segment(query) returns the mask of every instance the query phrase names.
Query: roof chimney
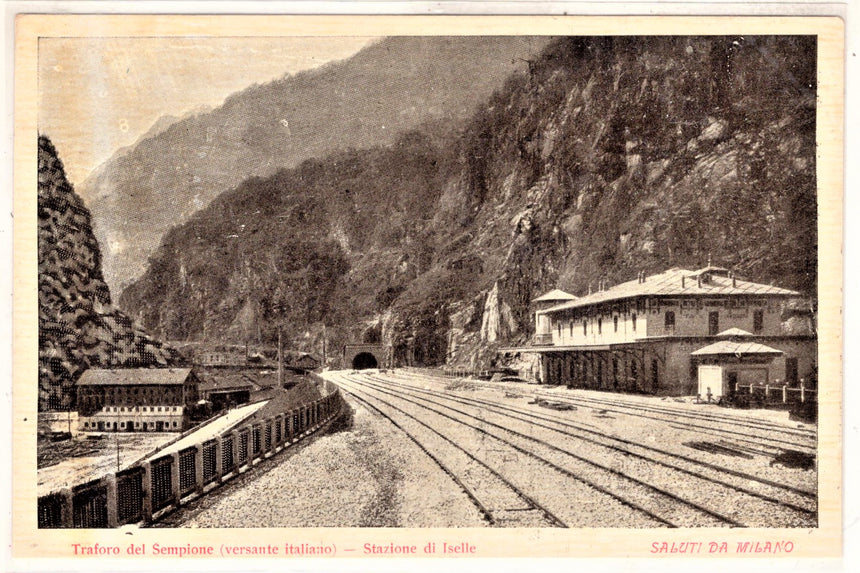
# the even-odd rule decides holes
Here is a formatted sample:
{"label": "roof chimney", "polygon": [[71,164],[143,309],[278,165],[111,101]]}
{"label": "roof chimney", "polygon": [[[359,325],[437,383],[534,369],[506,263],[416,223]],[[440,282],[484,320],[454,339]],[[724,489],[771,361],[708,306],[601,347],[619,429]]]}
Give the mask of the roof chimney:
{"label": "roof chimney", "polygon": [[682,288],[685,288],[685,276],[682,275]]}
{"label": "roof chimney", "polygon": [[644,270],[642,272],[641,270],[642,279],[641,277],[641,282],[644,283],[646,282],[646,274]]}
{"label": "roof chimney", "polygon": [[697,274],[697,284],[698,288],[701,288],[702,284],[702,278],[700,273],[698,276]]}
{"label": "roof chimney", "polygon": [[736,279],[735,275],[733,271],[732,271],[729,273],[732,280],[732,287],[735,288],[736,288]]}

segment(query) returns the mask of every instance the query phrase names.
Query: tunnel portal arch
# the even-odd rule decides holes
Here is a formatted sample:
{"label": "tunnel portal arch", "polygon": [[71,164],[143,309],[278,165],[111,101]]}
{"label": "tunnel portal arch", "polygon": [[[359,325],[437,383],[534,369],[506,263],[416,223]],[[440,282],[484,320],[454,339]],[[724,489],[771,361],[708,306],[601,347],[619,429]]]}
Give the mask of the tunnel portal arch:
{"label": "tunnel portal arch", "polygon": [[380,368],[384,367],[387,363],[386,356],[387,356],[386,347],[380,344],[347,344],[344,348],[342,367],[346,369],[355,369]]}
{"label": "tunnel portal arch", "polygon": [[366,352],[361,352],[354,357],[352,361],[352,368],[358,370],[372,368],[378,368],[378,361],[372,353]]}

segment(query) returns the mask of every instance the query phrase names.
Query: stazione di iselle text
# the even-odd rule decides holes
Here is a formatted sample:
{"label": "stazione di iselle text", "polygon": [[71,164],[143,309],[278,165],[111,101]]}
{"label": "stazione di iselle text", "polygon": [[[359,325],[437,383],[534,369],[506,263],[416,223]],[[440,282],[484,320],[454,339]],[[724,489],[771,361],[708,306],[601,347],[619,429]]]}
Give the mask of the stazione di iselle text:
{"label": "stazione di iselle text", "polygon": [[[176,545],[137,543],[122,546],[114,545],[73,543],[71,549],[74,556],[96,557],[145,556],[178,557],[271,557],[275,556],[296,557],[331,556],[338,555],[338,547],[333,544],[290,543],[280,544],[243,545],[221,544],[220,546],[187,544]],[[342,548],[340,554],[345,556],[361,554],[374,556],[441,555],[476,555],[477,547],[473,544],[465,542],[433,542],[422,545],[364,543],[360,548],[350,547]]]}

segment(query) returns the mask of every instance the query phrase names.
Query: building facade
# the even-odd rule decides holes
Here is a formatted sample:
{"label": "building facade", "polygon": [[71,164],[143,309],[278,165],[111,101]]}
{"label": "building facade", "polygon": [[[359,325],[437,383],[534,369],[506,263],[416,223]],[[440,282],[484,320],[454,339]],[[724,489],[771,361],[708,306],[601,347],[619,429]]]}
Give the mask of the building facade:
{"label": "building facade", "polygon": [[249,402],[251,394],[255,390],[255,386],[244,373],[231,371],[224,374],[210,372],[201,375],[201,379],[199,386],[199,393],[201,398],[211,403],[213,411],[218,411],[231,408]]}
{"label": "building facade", "polygon": [[180,432],[189,425],[190,409],[199,400],[198,379],[190,368],[138,368],[134,369],[91,369],[84,372],[77,383],[77,399],[79,430],[86,432]]}
{"label": "building facade", "polygon": [[647,277],[642,273],[635,279],[585,296],[536,311],[536,332],[533,346],[508,350],[539,353],[541,364],[541,382],[596,389],[671,395],[694,395],[698,393],[699,364],[712,361],[718,355],[695,353],[700,349],[741,332],[746,342],[764,345],[777,353],[768,355],[767,368],[758,368],[755,379],[764,383],[797,385],[802,378],[812,383],[816,372],[816,339],[810,313],[805,318],[786,320],[792,305],[803,301],[799,292],[741,280],[724,268],[710,266],[694,271],[675,268]]}

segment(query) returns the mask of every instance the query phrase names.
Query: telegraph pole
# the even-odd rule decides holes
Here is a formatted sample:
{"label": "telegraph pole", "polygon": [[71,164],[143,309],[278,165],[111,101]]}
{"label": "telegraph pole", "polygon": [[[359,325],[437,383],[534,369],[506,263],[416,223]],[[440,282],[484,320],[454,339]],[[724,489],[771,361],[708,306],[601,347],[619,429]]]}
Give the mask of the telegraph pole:
{"label": "telegraph pole", "polygon": [[280,325],[278,328],[278,387],[282,389],[284,385],[283,372],[283,355],[282,332]]}

